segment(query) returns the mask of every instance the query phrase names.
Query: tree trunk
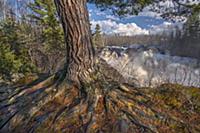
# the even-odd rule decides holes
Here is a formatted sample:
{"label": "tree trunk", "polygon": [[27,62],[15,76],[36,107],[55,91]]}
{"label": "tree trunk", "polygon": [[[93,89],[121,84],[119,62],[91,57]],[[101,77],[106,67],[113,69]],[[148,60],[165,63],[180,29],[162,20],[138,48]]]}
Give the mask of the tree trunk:
{"label": "tree trunk", "polygon": [[92,44],[92,39],[89,20],[89,16],[86,5],[86,0],[55,0],[55,4],[57,8],[58,14],[60,18],[64,31],[66,44],[67,52],[66,61],[66,65],[67,79],[73,81],[77,83],[81,80],[87,80],[88,74],[92,71],[94,63],[94,50]]}
{"label": "tree trunk", "polygon": [[[162,97],[159,92],[149,88],[145,89],[137,89],[132,86],[118,82],[112,79],[112,77],[120,77],[115,70],[98,59],[98,64],[94,66],[95,60],[91,37],[88,14],[86,6],[86,0],[55,0],[56,5],[64,31],[67,48],[67,54],[66,65],[64,69],[49,77],[45,77],[37,80],[27,85],[12,87],[0,87],[0,132],[17,133],[24,133],[28,132],[33,133],[59,132],[68,133],[125,133],[160,132],[167,133],[165,132],[199,131],[199,124],[189,124],[196,122],[195,119],[199,119],[200,115],[196,112],[190,109],[189,111],[193,113],[195,118],[187,119],[183,122],[182,117],[189,114],[186,113],[170,111],[166,108],[165,100],[159,99],[156,97]],[[184,103],[190,103],[186,99]],[[182,93],[178,93],[182,98]],[[168,87],[164,92],[169,90]],[[177,130],[173,129],[172,127],[177,128]],[[174,93],[174,89],[170,92]]]}

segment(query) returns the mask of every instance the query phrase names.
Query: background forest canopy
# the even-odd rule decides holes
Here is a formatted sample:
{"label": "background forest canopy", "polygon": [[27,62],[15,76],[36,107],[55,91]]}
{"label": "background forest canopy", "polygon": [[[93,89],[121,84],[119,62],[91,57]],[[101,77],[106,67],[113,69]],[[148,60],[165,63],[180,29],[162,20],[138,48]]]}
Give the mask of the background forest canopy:
{"label": "background forest canopy", "polygon": [[[40,73],[51,74],[57,71],[59,66],[64,62],[65,51],[64,34],[57,15],[53,0],[1,0],[0,4],[0,77],[4,80],[10,80],[34,73]],[[197,58],[200,57],[199,52],[200,47],[198,42],[200,29],[199,16],[200,7],[198,3],[194,4],[173,0],[174,6],[168,8],[164,6],[160,5],[160,1],[154,0],[130,0],[126,1],[122,0],[88,0],[88,2],[94,4],[103,11],[107,9],[112,10],[113,14],[118,16],[122,19],[128,15],[137,15],[142,9],[148,5],[151,5],[149,10],[161,13],[163,18],[170,20],[178,16],[183,16],[189,19],[182,30],[175,33],[177,34],[174,38],[174,33],[167,35],[164,34],[160,35],[148,35],[130,36],[110,35],[106,35],[101,31],[101,27],[97,24],[95,29],[93,32],[93,42],[96,48],[100,48],[109,45],[124,45],[137,43],[138,44],[175,44],[177,45],[169,48],[174,53],[184,56],[189,56]],[[180,46],[183,42],[187,43],[186,50],[182,53],[177,53],[177,51],[181,51]],[[186,51],[191,51],[188,55],[184,55]],[[160,8],[153,8],[158,6]],[[195,48],[196,52],[193,51]]]}

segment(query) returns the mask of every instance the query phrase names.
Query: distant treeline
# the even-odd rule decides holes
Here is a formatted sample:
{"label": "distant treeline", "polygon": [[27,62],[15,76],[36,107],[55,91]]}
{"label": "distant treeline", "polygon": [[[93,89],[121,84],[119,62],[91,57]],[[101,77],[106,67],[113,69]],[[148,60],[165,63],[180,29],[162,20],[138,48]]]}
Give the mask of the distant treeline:
{"label": "distant treeline", "polygon": [[110,35],[106,35],[102,34],[99,39],[95,39],[97,40],[101,40],[94,43],[100,46],[106,46],[110,45],[125,46],[134,44],[149,45],[160,45],[163,49],[167,49],[173,55],[189,57],[200,59],[200,18],[192,16],[184,25],[182,30],[178,29],[170,33],[164,32],[162,33],[164,34],[143,35],[130,36]]}

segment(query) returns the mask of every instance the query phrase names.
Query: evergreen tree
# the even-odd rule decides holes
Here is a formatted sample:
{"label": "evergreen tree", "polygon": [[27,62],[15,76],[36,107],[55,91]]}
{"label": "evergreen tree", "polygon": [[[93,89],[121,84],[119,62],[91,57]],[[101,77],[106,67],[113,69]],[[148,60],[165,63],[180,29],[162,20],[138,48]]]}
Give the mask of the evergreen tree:
{"label": "evergreen tree", "polygon": [[11,80],[12,78],[12,74],[19,73],[19,71],[23,64],[22,63],[20,59],[18,59],[16,55],[15,55],[13,51],[11,51],[10,46],[7,44],[0,42],[0,78],[6,79],[7,80]]}
{"label": "evergreen tree", "polygon": [[51,53],[51,54],[56,52],[57,54],[64,50],[65,46],[64,44],[63,31],[59,23],[58,17],[57,16],[56,9],[54,5],[53,0],[34,0],[34,2],[29,5],[29,6],[33,13],[29,15],[31,16],[30,17],[34,19],[39,26],[40,26],[42,33],[40,36],[41,43],[43,44],[47,53]]}
{"label": "evergreen tree", "polygon": [[[16,91],[3,95],[0,103],[1,107],[0,124],[0,130],[11,132],[49,132],[84,133],[98,133],[102,132],[109,133],[114,132],[131,133],[148,132],[146,133],[169,132],[199,132],[199,111],[195,111],[194,108],[199,107],[198,104],[193,105],[190,100],[194,98],[200,98],[195,95],[190,99],[180,91],[181,86],[175,95],[173,89],[169,89],[162,85],[162,89],[156,89],[146,88],[140,89],[114,79],[113,77],[121,77],[121,75],[111,67],[108,66],[103,60],[96,58],[93,47],[89,22],[89,15],[86,6],[87,0],[55,0],[56,7],[64,30],[64,34],[67,49],[66,54],[67,56],[65,66],[55,74],[45,79],[39,80],[27,86],[17,88]],[[102,0],[102,2],[111,2],[115,4],[129,2],[137,5],[141,0],[119,0],[115,1],[107,0]],[[183,103],[181,103],[179,97],[184,98]],[[190,106],[186,111],[185,107],[186,104]],[[171,99],[172,96],[176,98],[178,94],[178,98]],[[195,89],[196,93],[200,91]],[[189,114],[193,114],[186,117]]]}
{"label": "evergreen tree", "polygon": [[199,39],[200,37],[200,3],[199,5],[193,6],[192,7],[192,11],[193,9],[192,15],[189,17],[188,18],[187,22],[185,23],[184,28],[183,30],[184,34],[193,39]]}
{"label": "evergreen tree", "polygon": [[186,57],[190,57],[200,59],[200,18],[199,13],[198,14],[197,12],[193,14],[188,18],[187,22],[183,25],[183,29],[180,30],[180,29],[177,30],[175,35],[173,39],[172,37],[172,41],[171,45],[170,50],[172,54],[181,56]]}
{"label": "evergreen tree", "polygon": [[103,47],[104,46],[103,39],[101,31],[101,28],[99,24],[97,24],[95,28],[95,32],[93,34],[93,43],[95,47]]}
{"label": "evergreen tree", "polygon": [[[7,18],[4,20],[0,21],[0,31],[1,59],[1,67],[3,77],[5,77],[5,76],[11,78],[12,74],[17,73],[24,73],[22,74],[29,73],[37,71],[36,70],[33,64],[31,63],[29,54],[28,53],[29,33],[30,27],[28,26],[24,23],[19,23],[14,20],[16,19]],[[7,76],[4,74],[7,70]]]}
{"label": "evergreen tree", "polygon": [[113,13],[114,13],[121,16],[128,14],[138,14],[145,6],[150,4],[153,3],[154,0],[89,0],[87,1],[95,3],[98,7],[99,7],[104,10],[108,8],[112,9]]}
{"label": "evergreen tree", "polygon": [[[61,26],[59,22],[55,6],[54,5],[53,0],[34,0],[29,6],[32,11],[32,14],[30,14],[30,17],[34,20],[36,21],[36,27],[38,27],[40,28],[36,31],[40,34],[36,34],[36,37],[39,45],[40,43],[42,46],[40,49],[40,51],[44,53],[48,58],[48,62],[46,70],[45,69],[44,73],[54,73],[57,66],[57,63],[64,58],[65,54],[64,34]],[[39,30],[40,32],[37,31]]]}

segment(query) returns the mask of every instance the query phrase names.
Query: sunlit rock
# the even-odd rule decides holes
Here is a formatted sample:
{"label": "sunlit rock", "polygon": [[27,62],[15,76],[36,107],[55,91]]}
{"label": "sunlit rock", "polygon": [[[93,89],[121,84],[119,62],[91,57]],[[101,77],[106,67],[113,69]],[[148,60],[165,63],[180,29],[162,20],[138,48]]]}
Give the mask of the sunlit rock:
{"label": "sunlit rock", "polygon": [[158,86],[165,83],[169,83],[180,84],[186,86],[191,86],[200,87],[200,62],[196,59],[189,58],[185,57],[171,56],[168,51],[163,51],[158,48],[151,46],[146,47],[138,45],[134,46],[126,47],[107,47],[102,50],[99,56],[103,59],[110,65],[118,71],[125,78],[126,82],[135,84],[139,87],[143,87],[152,86],[150,87]]}

